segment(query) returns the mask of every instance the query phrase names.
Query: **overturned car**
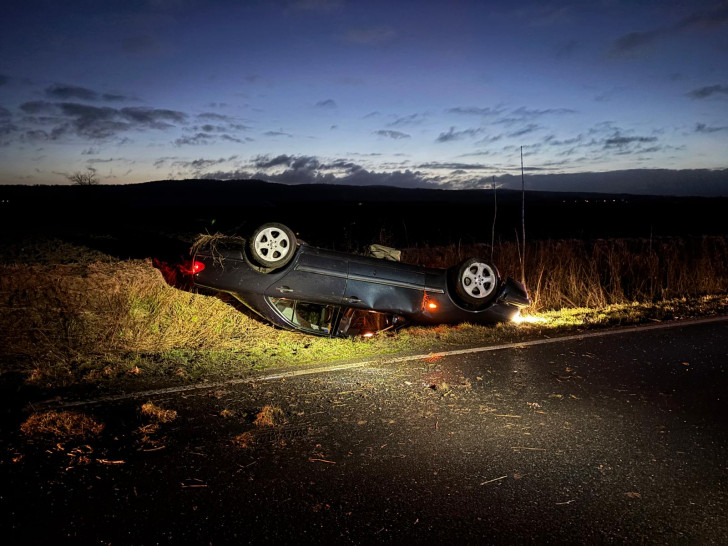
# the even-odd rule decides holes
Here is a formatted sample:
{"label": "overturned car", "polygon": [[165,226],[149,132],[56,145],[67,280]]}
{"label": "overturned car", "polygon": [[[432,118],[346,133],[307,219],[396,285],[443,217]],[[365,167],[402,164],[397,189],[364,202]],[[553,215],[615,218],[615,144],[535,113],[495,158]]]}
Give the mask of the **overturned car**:
{"label": "overturned car", "polygon": [[451,269],[428,268],[375,258],[320,249],[297,240],[295,233],[283,224],[268,223],[259,227],[247,241],[236,238],[207,239],[195,245],[191,271],[196,286],[229,293],[265,320],[282,328],[325,337],[370,336],[379,331],[396,328],[409,324],[432,325],[468,322],[486,324],[510,320],[530,302],[525,286],[511,278],[501,279],[495,265],[479,258],[471,258]]}

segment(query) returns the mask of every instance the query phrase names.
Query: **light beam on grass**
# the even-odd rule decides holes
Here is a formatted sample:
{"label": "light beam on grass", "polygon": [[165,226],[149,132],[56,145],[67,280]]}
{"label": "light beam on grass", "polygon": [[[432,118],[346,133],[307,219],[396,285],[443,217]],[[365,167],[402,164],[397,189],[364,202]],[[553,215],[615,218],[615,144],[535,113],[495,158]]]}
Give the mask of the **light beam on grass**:
{"label": "light beam on grass", "polygon": [[530,315],[521,315],[520,310],[511,320],[515,323],[547,323],[548,319],[543,317]]}

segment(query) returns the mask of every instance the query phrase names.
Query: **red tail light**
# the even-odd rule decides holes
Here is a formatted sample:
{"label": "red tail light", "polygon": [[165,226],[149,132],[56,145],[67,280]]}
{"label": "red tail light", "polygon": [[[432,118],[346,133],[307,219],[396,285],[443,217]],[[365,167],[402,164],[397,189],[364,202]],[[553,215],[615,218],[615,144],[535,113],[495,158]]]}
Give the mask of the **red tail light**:
{"label": "red tail light", "polygon": [[204,270],[205,268],[205,264],[201,262],[197,261],[193,261],[191,269],[191,273],[194,274],[198,273]]}

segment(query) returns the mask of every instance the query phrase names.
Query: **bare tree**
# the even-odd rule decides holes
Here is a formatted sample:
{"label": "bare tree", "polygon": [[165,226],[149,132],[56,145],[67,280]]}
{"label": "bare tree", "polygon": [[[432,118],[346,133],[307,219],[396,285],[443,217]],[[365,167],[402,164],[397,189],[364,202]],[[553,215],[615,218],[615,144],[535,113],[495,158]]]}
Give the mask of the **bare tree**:
{"label": "bare tree", "polygon": [[96,171],[90,168],[85,172],[77,171],[71,174],[66,176],[67,178],[72,184],[82,186],[90,186],[99,184]]}

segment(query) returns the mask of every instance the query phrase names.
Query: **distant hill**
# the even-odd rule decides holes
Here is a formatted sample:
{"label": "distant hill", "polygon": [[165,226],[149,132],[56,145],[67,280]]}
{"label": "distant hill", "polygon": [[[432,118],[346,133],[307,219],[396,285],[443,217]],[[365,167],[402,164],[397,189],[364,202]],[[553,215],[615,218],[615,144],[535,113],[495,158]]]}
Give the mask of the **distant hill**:
{"label": "distant hill", "polygon": [[[167,180],[128,185],[66,186],[0,186],[0,205],[5,227],[30,223],[97,225],[164,230],[245,232],[258,223],[271,220],[284,222],[297,229],[306,229],[313,239],[377,239],[399,245],[415,241],[438,242],[490,240],[494,209],[494,196],[497,200],[496,234],[502,238],[513,239],[521,224],[521,192],[508,190],[472,190],[409,189],[383,186],[305,185],[284,185],[255,180]],[[547,238],[671,235],[728,234],[728,198],[636,196],[573,192],[546,192],[526,191],[526,230],[530,238]]]}

